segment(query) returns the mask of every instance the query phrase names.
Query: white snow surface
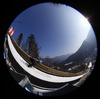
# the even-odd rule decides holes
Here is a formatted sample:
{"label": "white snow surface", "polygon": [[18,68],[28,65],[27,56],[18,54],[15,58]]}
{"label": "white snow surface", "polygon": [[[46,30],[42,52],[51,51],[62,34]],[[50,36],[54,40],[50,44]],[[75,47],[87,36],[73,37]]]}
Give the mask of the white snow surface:
{"label": "white snow surface", "polygon": [[86,74],[78,75],[80,76],[66,77],[57,76],[50,74],[48,74],[37,69],[33,67],[34,68],[30,68],[26,65],[28,64],[19,54],[14,47],[10,38],[8,34],[8,44],[12,54],[15,59],[22,68],[31,75],[39,79],[50,82],[57,83],[61,83],[73,81],[78,79],[85,75]]}

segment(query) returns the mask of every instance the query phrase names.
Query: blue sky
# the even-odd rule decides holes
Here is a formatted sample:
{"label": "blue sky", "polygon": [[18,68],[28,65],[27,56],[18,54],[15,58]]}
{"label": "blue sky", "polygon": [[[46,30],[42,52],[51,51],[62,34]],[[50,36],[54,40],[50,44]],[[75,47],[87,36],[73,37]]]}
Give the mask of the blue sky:
{"label": "blue sky", "polygon": [[25,41],[28,36],[32,33],[35,35],[36,43],[37,41],[38,45],[42,47],[42,48],[40,51],[40,56],[43,57],[47,56],[48,55],[49,57],[53,57],[76,52],[79,48],[84,40],[85,40],[88,33],[91,27],[91,26],[86,18],[79,12],[73,8],[69,6],[63,5],[64,4],[55,5],[51,3],[42,3],[31,7],[25,10],[15,18],[15,19],[10,26],[10,27],[12,26],[15,30],[15,32],[13,36],[15,40],[20,35],[18,34],[23,33],[23,40]]}

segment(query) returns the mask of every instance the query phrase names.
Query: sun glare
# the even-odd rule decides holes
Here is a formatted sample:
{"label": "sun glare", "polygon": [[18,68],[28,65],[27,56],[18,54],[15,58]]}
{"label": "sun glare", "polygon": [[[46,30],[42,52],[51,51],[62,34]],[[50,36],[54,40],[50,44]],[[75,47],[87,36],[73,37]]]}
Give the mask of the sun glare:
{"label": "sun glare", "polygon": [[80,23],[82,34],[82,38],[85,39],[86,39],[86,38],[91,26],[90,25],[88,21],[88,18],[82,17],[80,19]]}
{"label": "sun glare", "polygon": [[88,18],[81,18],[81,21],[82,25],[86,26],[86,25],[90,24],[88,22]]}

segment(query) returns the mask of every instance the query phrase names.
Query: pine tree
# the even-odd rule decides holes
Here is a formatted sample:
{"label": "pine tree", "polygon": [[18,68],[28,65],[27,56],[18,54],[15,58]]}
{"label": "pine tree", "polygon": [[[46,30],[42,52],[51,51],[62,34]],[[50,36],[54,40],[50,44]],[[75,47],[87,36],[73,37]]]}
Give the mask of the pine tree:
{"label": "pine tree", "polygon": [[31,35],[28,37],[28,55],[29,55],[34,58],[37,58],[38,60],[39,56],[39,51],[40,47],[39,49],[37,42],[36,44],[35,38],[33,34],[29,34]]}
{"label": "pine tree", "polygon": [[21,32],[16,41],[16,43],[20,46],[23,36],[23,34]]}
{"label": "pine tree", "polygon": [[27,53],[27,49],[28,51],[27,46],[27,41],[23,41],[23,43],[21,45],[22,50],[26,53]]}

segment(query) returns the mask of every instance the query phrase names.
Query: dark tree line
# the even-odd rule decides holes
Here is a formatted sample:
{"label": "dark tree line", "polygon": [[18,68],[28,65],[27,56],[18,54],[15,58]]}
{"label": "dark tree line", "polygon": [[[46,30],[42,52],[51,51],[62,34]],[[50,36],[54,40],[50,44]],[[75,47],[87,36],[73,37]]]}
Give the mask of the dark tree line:
{"label": "dark tree line", "polygon": [[23,36],[23,34],[21,32],[16,41],[16,43],[20,46]]}
{"label": "dark tree line", "polygon": [[30,35],[27,40],[28,42],[28,55],[30,55],[30,56],[38,59],[39,57],[39,53],[40,47],[38,47],[38,43],[37,45],[35,38],[33,34],[30,34]]}
{"label": "dark tree line", "polygon": [[[38,43],[37,44],[35,38],[33,34],[31,34],[27,38],[26,41],[23,40],[23,42],[22,42],[23,34],[21,33],[18,37],[16,41],[17,44],[20,46],[20,44],[23,51],[32,57],[34,58],[37,58],[38,59],[39,58],[39,51],[40,51],[41,47],[38,46]],[[22,42],[22,43],[21,42]]]}

